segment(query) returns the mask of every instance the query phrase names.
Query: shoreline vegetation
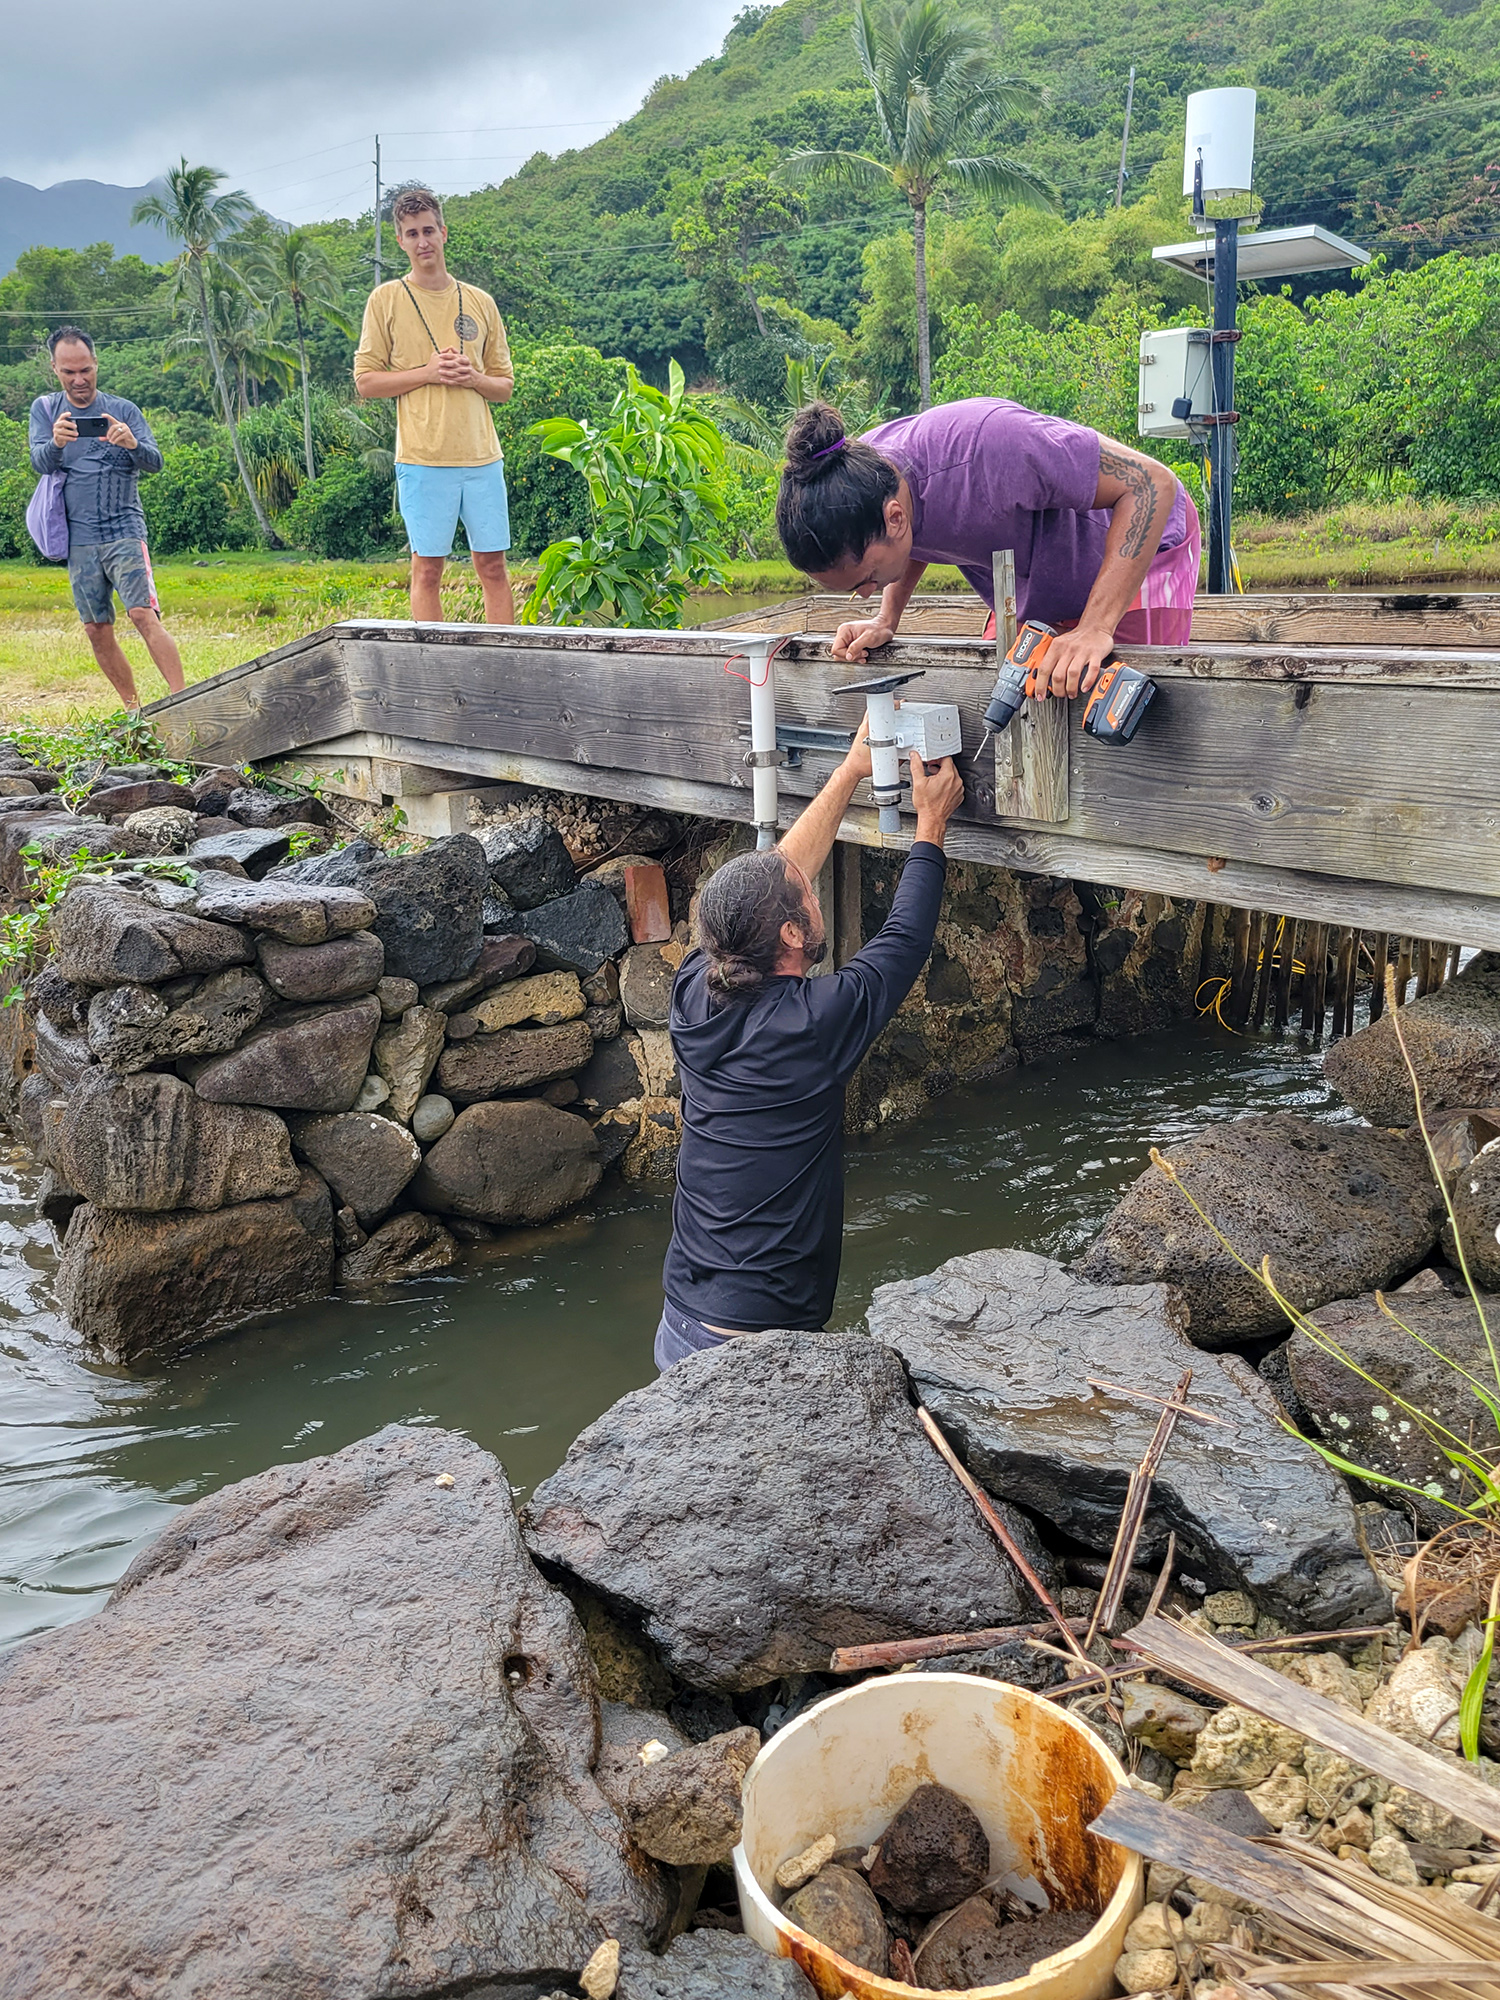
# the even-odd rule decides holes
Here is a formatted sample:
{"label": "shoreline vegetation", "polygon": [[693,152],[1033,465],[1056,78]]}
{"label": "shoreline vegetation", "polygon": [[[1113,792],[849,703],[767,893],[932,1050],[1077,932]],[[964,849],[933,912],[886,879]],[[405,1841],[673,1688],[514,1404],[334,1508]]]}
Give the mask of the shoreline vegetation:
{"label": "shoreline vegetation", "polygon": [[[1482,589],[1500,587],[1500,507],[1402,500],[1386,503],[1355,503],[1289,520],[1243,514],[1236,520],[1236,545],[1246,590]],[[181,645],[189,682],[200,681],[344,617],[407,615],[407,561],[403,554],[367,561],[318,561],[294,554],[244,551],[168,558],[155,565],[164,617]],[[113,697],[96,671],[71,604],[64,567],[0,560],[0,716],[105,713]],[[782,561],[754,561],[727,564],[728,593],[700,593],[689,601],[683,622],[689,624],[809,590],[808,580]],[[444,589],[444,615],[456,620],[481,617],[479,588],[466,564],[454,562]],[[161,692],[144,648],[122,618],[121,637],[149,701]],[[922,588],[944,592],[964,588],[956,570],[931,569]],[[527,587],[528,565],[517,567],[518,597]]]}

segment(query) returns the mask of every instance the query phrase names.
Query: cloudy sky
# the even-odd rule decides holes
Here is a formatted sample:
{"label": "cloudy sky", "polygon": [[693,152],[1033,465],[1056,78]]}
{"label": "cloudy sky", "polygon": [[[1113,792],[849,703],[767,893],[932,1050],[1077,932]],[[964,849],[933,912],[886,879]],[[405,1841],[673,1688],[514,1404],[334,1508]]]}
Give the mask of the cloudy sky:
{"label": "cloudy sky", "polygon": [[635,110],[656,76],[684,72],[717,50],[741,0],[404,0],[260,0],[231,8],[195,0],[138,0],[124,9],[101,0],[72,0],[61,25],[46,5],[15,10],[6,31],[5,81],[0,84],[0,172],[42,187],[71,177],[140,185],[181,155],[221,167],[270,211],[290,222],[357,213],[371,205],[371,135],[380,131],[386,180],[421,177],[448,193],[503,179],[531,154],[585,145]]}

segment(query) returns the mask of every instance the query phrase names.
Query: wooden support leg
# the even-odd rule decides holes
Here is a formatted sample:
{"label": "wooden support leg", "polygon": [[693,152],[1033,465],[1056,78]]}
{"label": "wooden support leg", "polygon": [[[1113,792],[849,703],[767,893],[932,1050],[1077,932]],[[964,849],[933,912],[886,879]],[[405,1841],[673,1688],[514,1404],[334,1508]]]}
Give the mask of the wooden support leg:
{"label": "wooden support leg", "polygon": [[1251,1026],[1257,1032],[1263,1029],[1270,995],[1276,940],[1281,930],[1281,920],[1268,912],[1264,918],[1260,939],[1258,976],[1256,981],[1254,1003]]}
{"label": "wooden support leg", "polygon": [[1289,1022],[1293,971],[1300,925],[1296,918],[1283,918],[1274,989],[1273,1025],[1279,1031],[1285,1030]]}
{"label": "wooden support leg", "polygon": [[1198,976],[1199,988],[1209,978],[1216,959],[1218,940],[1222,932],[1223,911],[1220,905],[1205,902],[1202,906],[1203,920],[1200,941]]}
{"label": "wooden support leg", "polygon": [[1400,943],[1396,966],[1395,981],[1395,1004],[1400,1007],[1406,1004],[1408,988],[1411,980],[1413,957],[1413,944],[1411,939],[1403,938]]}
{"label": "wooden support leg", "polygon": [[1346,1037],[1354,1032],[1358,989],[1364,949],[1363,933],[1356,928],[1352,933],[1352,949],[1349,976],[1345,995],[1343,1033]]}
{"label": "wooden support leg", "polygon": [[1347,1031],[1346,1020],[1354,975],[1354,958],[1356,934],[1352,929],[1345,929],[1337,935],[1332,1006],[1333,1017],[1330,1028],[1330,1039],[1340,1039]]}
{"label": "wooden support leg", "polygon": [[862,906],[861,847],[855,843],[835,842],[832,855],[834,886],[833,904],[832,959],[836,968],[843,968],[862,947]]}
{"label": "wooden support leg", "polygon": [[1229,989],[1222,1012],[1224,1018],[1233,1028],[1243,1026],[1242,1002],[1247,981],[1254,912],[1236,907],[1232,912],[1233,942]]}
{"label": "wooden support leg", "polygon": [[1381,1017],[1385,1004],[1385,979],[1389,958],[1389,934],[1381,931],[1374,938],[1372,978],[1369,1019],[1372,1024]]}
{"label": "wooden support leg", "polygon": [[1321,1040],[1322,1022],[1326,993],[1327,925],[1315,923],[1307,926],[1303,951],[1304,970],[1301,983],[1301,1031],[1305,1035]]}
{"label": "wooden support leg", "polygon": [[1455,944],[1448,948],[1448,956],[1446,970],[1444,975],[1445,979],[1451,979],[1457,976],[1460,969],[1463,946]]}

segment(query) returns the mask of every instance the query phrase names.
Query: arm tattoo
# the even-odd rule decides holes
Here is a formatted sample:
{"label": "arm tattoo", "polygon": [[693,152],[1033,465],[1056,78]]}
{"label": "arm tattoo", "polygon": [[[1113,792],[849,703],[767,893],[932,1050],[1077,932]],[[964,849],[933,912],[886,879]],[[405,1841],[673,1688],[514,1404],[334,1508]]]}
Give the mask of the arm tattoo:
{"label": "arm tattoo", "polygon": [[1120,478],[1126,484],[1130,510],[1120,553],[1128,559],[1134,559],[1147,547],[1149,535],[1160,508],[1160,501],[1148,466],[1139,458],[1101,446],[1100,471]]}

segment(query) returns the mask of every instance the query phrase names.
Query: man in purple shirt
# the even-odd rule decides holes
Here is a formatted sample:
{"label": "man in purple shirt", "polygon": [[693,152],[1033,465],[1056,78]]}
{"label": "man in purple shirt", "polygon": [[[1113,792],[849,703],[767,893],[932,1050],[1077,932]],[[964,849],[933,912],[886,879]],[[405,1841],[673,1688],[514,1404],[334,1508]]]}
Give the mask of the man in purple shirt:
{"label": "man in purple shirt", "polygon": [[1196,510],[1171,469],[1086,427],[996,397],[950,403],[876,427],[859,441],[847,439],[840,415],[826,404],[810,404],[792,421],[777,511],[778,529],[789,558],[827,590],[882,597],[877,616],[840,626],[833,656],[856,661],[890,639],[928,562],[954,563],[993,607],[992,555],[1009,548],[1015,555],[1018,617],[1037,617],[1064,629],[1050,650],[1052,694],[1072,696],[1092,686],[1115,641],[1185,644],[1198,572],[1199,538]]}

